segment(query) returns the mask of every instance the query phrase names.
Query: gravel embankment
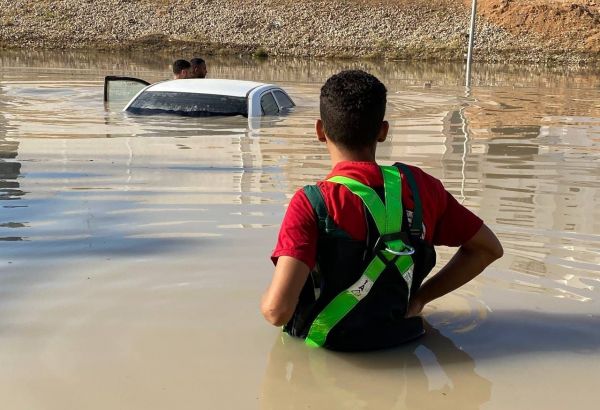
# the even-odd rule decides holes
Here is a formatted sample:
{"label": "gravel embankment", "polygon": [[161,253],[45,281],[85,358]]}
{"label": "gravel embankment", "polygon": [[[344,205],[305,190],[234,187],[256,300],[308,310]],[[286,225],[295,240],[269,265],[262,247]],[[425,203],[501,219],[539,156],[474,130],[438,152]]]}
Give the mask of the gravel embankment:
{"label": "gravel embankment", "polygon": [[[280,0],[181,0],[177,1],[157,0],[0,0],[0,48],[57,48],[142,49],[155,50],[162,49],[193,48],[204,53],[252,53],[295,56],[457,60],[463,58],[466,48],[466,36],[470,15],[469,7],[459,0],[440,0],[427,2],[419,0],[309,0],[300,1]],[[557,42],[540,41],[539,35],[516,34],[489,19],[479,18],[475,58],[482,61],[516,61],[586,63],[598,59],[598,54],[585,49],[568,51]],[[499,4],[511,4],[510,0],[498,0]]]}

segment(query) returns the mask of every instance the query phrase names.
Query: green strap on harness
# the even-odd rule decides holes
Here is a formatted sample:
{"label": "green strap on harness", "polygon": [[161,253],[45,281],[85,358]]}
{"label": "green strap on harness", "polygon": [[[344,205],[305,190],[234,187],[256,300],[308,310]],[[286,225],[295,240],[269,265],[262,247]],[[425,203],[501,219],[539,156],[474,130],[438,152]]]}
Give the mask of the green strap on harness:
{"label": "green strap on harness", "polygon": [[393,264],[406,281],[409,289],[412,283],[413,260],[410,256],[414,250],[398,238],[402,225],[402,188],[400,174],[397,168],[392,166],[380,166],[384,182],[385,204],[373,189],[353,179],[342,176],[334,176],[327,181],[341,184],[347,187],[351,192],[360,197],[373,218],[379,232],[382,250],[377,252],[359,279],[351,286],[336,296],[317,316],[310,327],[305,343],[311,346],[319,347],[324,345],[328,334],[369,292],[376,281],[389,264]]}

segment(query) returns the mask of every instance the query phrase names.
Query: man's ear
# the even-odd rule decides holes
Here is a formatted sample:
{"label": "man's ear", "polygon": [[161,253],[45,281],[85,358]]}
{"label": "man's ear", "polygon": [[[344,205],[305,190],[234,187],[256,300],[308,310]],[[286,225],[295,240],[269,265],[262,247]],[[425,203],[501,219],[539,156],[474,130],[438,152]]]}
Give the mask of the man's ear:
{"label": "man's ear", "polygon": [[326,136],[322,120],[318,118],[315,125],[315,129],[317,137],[320,142],[326,142]]}
{"label": "man's ear", "polygon": [[389,129],[389,122],[387,121],[383,121],[380,128],[377,138],[377,142],[383,142],[386,140]]}

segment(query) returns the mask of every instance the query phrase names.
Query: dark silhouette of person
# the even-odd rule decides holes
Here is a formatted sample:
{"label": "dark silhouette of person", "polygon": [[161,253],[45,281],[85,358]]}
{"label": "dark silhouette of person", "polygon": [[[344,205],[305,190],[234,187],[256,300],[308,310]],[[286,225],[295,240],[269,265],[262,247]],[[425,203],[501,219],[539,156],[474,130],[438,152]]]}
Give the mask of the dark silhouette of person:
{"label": "dark silhouette of person", "polygon": [[190,61],[191,65],[190,74],[188,78],[205,78],[207,74],[207,68],[205,60],[197,57],[198,58],[192,58]]}
{"label": "dark silhouette of person", "polygon": [[188,60],[179,59],[174,62],[172,66],[173,74],[175,79],[183,79],[190,78],[191,70],[191,64]]}

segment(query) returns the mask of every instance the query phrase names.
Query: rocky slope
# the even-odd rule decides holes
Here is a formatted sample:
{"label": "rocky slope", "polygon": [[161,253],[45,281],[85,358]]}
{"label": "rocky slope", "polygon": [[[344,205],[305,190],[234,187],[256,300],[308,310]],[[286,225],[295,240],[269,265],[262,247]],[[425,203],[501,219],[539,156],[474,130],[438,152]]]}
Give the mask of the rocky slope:
{"label": "rocky slope", "polygon": [[[464,58],[470,13],[470,1],[433,0],[426,2],[419,0],[253,0],[35,0],[0,0],[0,48],[80,48],[169,50],[190,48],[202,53],[255,53],[259,55],[285,55],[319,57],[346,57],[404,59],[431,59],[458,60]],[[480,0],[475,58],[482,61],[518,61],[583,63],[592,64],[600,58],[600,17],[599,8],[593,1],[527,0]]]}

